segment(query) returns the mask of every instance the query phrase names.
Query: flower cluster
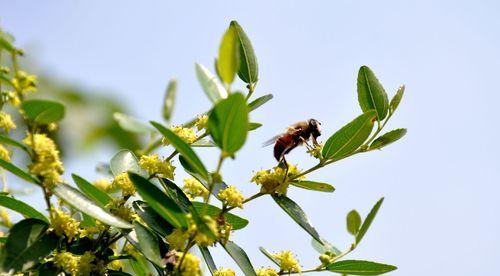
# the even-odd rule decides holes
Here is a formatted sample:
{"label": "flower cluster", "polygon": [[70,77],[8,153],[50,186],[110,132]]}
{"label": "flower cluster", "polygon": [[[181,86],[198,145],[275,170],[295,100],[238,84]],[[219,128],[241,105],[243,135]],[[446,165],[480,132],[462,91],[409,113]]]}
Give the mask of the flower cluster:
{"label": "flower cluster", "polygon": [[[197,140],[197,136],[195,131],[191,128],[187,128],[180,126],[176,126],[171,128],[171,131],[181,138],[184,141],[189,144],[193,143]],[[169,143],[166,139],[162,139],[163,144],[165,145],[169,145]]]}
{"label": "flower cluster", "polygon": [[243,208],[243,204],[244,196],[237,190],[235,186],[230,186],[225,189],[219,192],[218,195],[219,199],[223,201],[224,204],[230,207],[236,207]]}
{"label": "flower cluster", "polygon": [[11,154],[4,146],[0,144],[0,159],[4,160],[5,161],[10,162],[11,158]]}
{"label": "flower cluster", "polygon": [[60,161],[59,152],[53,140],[49,138],[46,134],[30,134],[22,141],[27,145],[32,148],[35,154],[33,163],[29,165],[29,169],[30,173],[39,177],[47,188],[62,181],[61,175],[64,171],[62,162]]}
{"label": "flower cluster", "polygon": [[93,185],[102,191],[106,192],[110,190],[112,185],[111,181],[105,178],[99,178],[93,182]]}
{"label": "flower cluster", "polygon": [[140,167],[147,171],[151,175],[156,175],[170,179],[174,179],[174,173],[175,167],[169,162],[165,160],[160,160],[158,154],[151,155],[145,155],[141,156],[139,163]]}
{"label": "flower cluster", "polygon": [[12,119],[11,115],[4,112],[0,112],[0,128],[4,130],[7,133],[16,128],[16,126]]}
{"label": "flower cluster", "polygon": [[270,170],[265,170],[259,171],[252,177],[251,181],[261,186],[261,192],[270,194],[275,193],[282,194],[286,194],[288,187],[290,183],[290,179],[299,180],[303,179],[305,177],[295,177],[300,174],[300,170],[296,166],[289,164],[289,169],[285,179],[286,170],[284,168],[277,166]]}
{"label": "flower cluster", "polygon": [[277,271],[275,269],[269,268],[259,268],[261,269],[257,269],[256,272],[257,276],[277,276],[279,275]]}
{"label": "flower cluster", "polygon": [[122,195],[124,197],[128,197],[134,195],[136,191],[135,188],[128,175],[128,173],[124,172],[115,177],[111,185],[110,189],[117,189],[117,188],[121,189]]}
{"label": "flower cluster", "polygon": [[35,92],[36,90],[36,83],[37,77],[34,75],[30,75],[23,71],[17,71],[17,73],[13,79],[12,78],[12,83],[15,89],[24,95],[30,92]]}
{"label": "flower cluster", "polygon": [[234,270],[226,268],[219,268],[218,270],[214,271],[213,276],[235,276],[236,274]]}
{"label": "flower cluster", "polygon": [[205,198],[208,194],[208,191],[199,181],[192,177],[190,177],[183,180],[184,185],[182,189],[191,200],[193,200],[197,197],[201,197]]}
{"label": "flower cluster", "polygon": [[289,272],[301,272],[301,268],[298,262],[291,251],[287,250],[288,251],[283,251],[279,253],[273,254],[273,256],[279,263],[280,268],[282,271]]}
{"label": "flower cluster", "polygon": [[78,236],[80,232],[80,222],[77,221],[68,214],[59,209],[52,208],[51,213],[51,226],[54,230],[57,235],[62,236],[62,235],[66,236],[69,241]]}
{"label": "flower cluster", "polygon": [[208,115],[199,115],[195,123],[195,127],[196,127],[198,131],[200,131],[207,128],[208,122]]}
{"label": "flower cluster", "polygon": [[175,269],[180,271],[180,275],[187,276],[197,276],[201,275],[200,263],[200,259],[196,256],[192,254],[188,253],[176,252],[177,261]]}
{"label": "flower cluster", "polygon": [[81,255],[75,255],[69,252],[64,251],[60,252],[54,254],[54,261],[55,265],[71,275],[90,275],[96,269],[96,265],[94,263],[95,257],[92,253],[88,251]]}

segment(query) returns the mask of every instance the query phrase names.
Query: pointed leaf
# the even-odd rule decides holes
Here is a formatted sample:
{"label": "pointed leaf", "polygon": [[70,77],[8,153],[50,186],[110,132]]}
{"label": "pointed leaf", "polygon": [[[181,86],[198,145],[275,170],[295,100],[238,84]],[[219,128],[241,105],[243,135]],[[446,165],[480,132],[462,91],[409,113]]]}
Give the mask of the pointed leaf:
{"label": "pointed leaf", "polygon": [[119,228],[123,228],[125,229],[132,228],[131,224],[109,213],[97,204],[90,200],[76,189],[66,184],[58,184],[53,190],[54,194],[61,198],[68,204],[72,206],[76,209],[104,223],[105,224]]}
{"label": "pointed leaf", "polygon": [[161,236],[164,237],[168,235],[173,231],[174,227],[153,209],[145,202],[141,201],[134,201],[132,205],[135,211],[150,228]]}
{"label": "pointed leaf", "polygon": [[187,221],[184,213],[180,207],[171,199],[166,195],[152,183],[143,177],[137,174],[133,173],[129,173],[129,177],[133,183],[136,188],[138,192],[141,196],[149,205],[152,208],[172,225],[177,228],[186,227],[187,225]]}
{"label": "pointed leaf", "polygon": [[237,32],[238,36],[239,44],[240,63],[239,70],[238,74],[241,80],[247,83],[256,83],[258,79],[258,66],[256,57],[251,43],[248,37],[242,28],[237,21],[233,21],[229,24],[234,27]]}
{"label": "pointed leaf", "polygon": [[388,132],[382,135],[373,141],[369,148],[372,149],[379,149],[388,145],[400,139],[407,134],[407,130],[403,128],[399,128],[401,129],[396,129]]}
{"label": "pointed leaf", "polygon": [[5,35],[0,35],[0,50],[3,49],[4,49],[9,52],[14,53],[17,51],[15,47],[11,44],[12,43],[3,36]]}
{"label": "pointed leaf", "polygon": [[390,103],[390,107],[391,113],[395,113],[394,112],[397,108],[399,105],[404,94],[405,88],[405,87],[403,84],[402,87],[401,85],[392,99],[391,99]]}
{"label": "pointed leaf", "polygon": [[215,143],[226,153],[232,154],[239,150],[245,143],[249,127],[248,114],[248,109],[243,95],[239,93],[235,93],[224,100],[219,102],[214,108],[209,117],[208,126],[211,136]]}
{"label": "pointed leaf", "polygon": [[386,273],[397,269],[397,267],[390,265],[361,260],[345,260],[344,261],[340,261],[327,265],[326,269],[332,272],[343,273],[351,275],[378,275]]}
{"label": "pointed leaf", "polygon": [[72,174],[72,177],[75,183],[78,187],[84,194],[95,202],[102,206],[104,206],[109,203],[112,199],[109,195],[104,192],[100,190],[90,183],[76,174]]}
{"label": "pointed leaf", "polygon": [[138,238],[141,251],[146,258],[155,264],[161,266],[162,258],[160,253],[159,242],[160,242],[157,236],[144,226],[140,223],[134,220],[134,228]]}
{"label": "pointed leaf", "polygon": [[117,112],[113,114],[113,117],[118,124],[122,129],[127,131],[130,132],[140,134],[151,134],[155,132],[150,126],[143,122],[131,116],[121,113]]}
{"label": "pointed leaf", "polygon": [[356,235],[358,232],[361,225],[361,218],[359,214],[356,210],[351,210],[348,214],[346,218],[346,223],[348,232],[353,235]]}
{"label": "pointed leaf", "polygon": [[28,147],[21,143],[17,141],[12,139],[9,137],[2,135],[0,135],[0,144],[5,144],[13,146],[19,148],[28,153],[29,153],[29,151]]}
{"label": "pointed leaf", "polygon": [[227,98],[228,94],[226,90],[213,74],[206,68],[203,65],[196,63],[195,66],[196,75],[201,86],[205,93],[212,102],[212,103],[216,103],[221,100]]}
{"label": "pointed leaf", "polygon": [[199,246],[200,251],[211,274],[212,276],[217,269],[217,268],[212,256],[208,248],[203,246]]}
{"label": "pointed leaf", "polygon": [[250,122],[249,125],[249,131],[252,131],[261,127],[262,125],[263,124],[252,122]]}
{"label": "pointed leaf", "polygon": [[358,96],[358,100],[360,105],[363,112],[366,112],[370,110],[376,110],[378,120],[380,121],[384,119],[387,115],[389,106],[388,102],[388,98],[386,93],[383,87],[369,67],[365,66],[361,66],[359,70],[357,84]]}
{"label": "pointed leaf", "polygon": [[27,100],[22,103],[21,107],[24,111],[24,115],[30,120],[40,124],[47,124],[54,123],[60,121],[64,117],[65,113],[65,107],[60,103],[52,101],[44,100],[38,100]]}
{"label": "pointed leaf", "polygon": [[29,205],[21,201],[11,197],[4,195],[0,195],[0,206],[2,206],[9,209],[19,213],[25,217],[26,218],[34,218],[42,220],[48,223],[49,223],[48,219],[41,213]]}
{"label": "pointed leaf", "polygon": [[245,275],[248,276],[256,276],[256,273],[245,251],[232,241],[227,241],[226,245],[222,244],[222,245],[227,252],[233,259],[237,264]]}
{"label": "pointed leaf", "polygon": [[192,168],[193,172],[199,174],[203,179],[208,180],[208,172],[203,164],[199,158],[189,145],[174,133],[157,122],[151,121],[151,123],[155,128],[159,130],[164,137],[183,157],[185,162]]}
{"label": "pointed leaf", "polygon": [[236,30],[234,26],[230,26],[226,31],[222,39],[219,49],[219,55],[216,64],[216,68],[219,75],[222,81],[227,84],[231,84],[233,82],[235,75],[238,71],[239,67],[239,44],[238,35]]}
{"label": "pointed leaf", "polygon": [[260,248],[259,246],[259,249],[266,257],[277,265],[280,266],[280,262],[275,258],[274,258],[272,254],[268,252],[265,248],[261,246]]}
{"label": "pointed leaf", "polygon": [[6,242],[2,250],[2,262],[0,271],[6,272],[13,271],[14,273],[29,269],[38,264],[40,260],[52,252],[56,247],[59,239],[54,234],[45,232],[47,231],[49,225],[44,221],[32,218],[20,221],[12,227]]}
{"label": "pointed leaf", "polygon": [[39,180],[38,180],[26,172],[17,167],[11,163],[8,162],[2,159],[0,159],[0,166],[15,175],[21,178],[26,181],[34,184],[41,185]]}
{"label": "pointed leaf", "polygon": [[283,195],[271,195],[275,201],[294,221],[320,243],[323,242],[316,230],[311,224],[309,220],[304,212],[299,205],[289,198]]}
{"label": "pointed leaf", "polygon": [[360,147],[366,140],[371,133],[376,115],[376,111],[372,110],[359,116],[332,135],[326,142],[322,150],[323,157],[327,159],[339,159],[351,153]]}
{"label": "pointed leaf", "polygon": [[305,180],[303,181],[294,181],[290,183],[291,185],[305,189],[316,191],[325,192],[334,192],[335,188],[331,185],[326,183],[313,181]]}
{"label": "pointed leaf", "polygon": [[[192,203],[195,208],[199,213],[211,216],[212,217],[218,216],[221,212],[222,210],[219,208],[215,206],[203,203],[204,202],[198,202],[194,201]],[[232,225],[232,229],[234,230],[238,230],[243,228],[247,226],[249,222],[245,219],[231,213],[225,213],[224,217],[226,222]]]}
{"label": "pointed leaf", "polygon": [[167,122],[170,122],[174,108],[177,90],[177,81],[173,78],[168,84],[166,90],[162,111],[163,117]]}
{"label": "pointed leaf", "polygon": [[262,96],[256,99],[250,103],[249,104],[248,103],[249,111],[252,111],[258,108],[264,104],[266,103],[273,98],[273,96],[272,94],[269,94]]}
{"label": "pointed leaf", "polygon": [[323,254],[327,252],[331,252],[337,255],[341,254],[342,252],[334,246],[327,241],[321,238],[322,244],[317,241],[316,239],[312,238],[311,243],[312,246],[318,253]]}
{"label": "pointed leaf", "polygon": [[384,198],[381,198],[374,206],[371,210],[370,212],[365,219],[359,231],[356,236],[356,243],[359,244],[359,243],[362,239],[366,233],[369,228],[379,209],[383,202]]}
{"label": "pointed leaf", "polygon": [[142,176],[148,176],[147,172],[145,171],[139,166],[137,158],[131,151],[127,150],[121,150],[111,159],[110,164],[110,169],[113,175],[116,176],[122,173],[127,172],[133,172],[138,174]]}

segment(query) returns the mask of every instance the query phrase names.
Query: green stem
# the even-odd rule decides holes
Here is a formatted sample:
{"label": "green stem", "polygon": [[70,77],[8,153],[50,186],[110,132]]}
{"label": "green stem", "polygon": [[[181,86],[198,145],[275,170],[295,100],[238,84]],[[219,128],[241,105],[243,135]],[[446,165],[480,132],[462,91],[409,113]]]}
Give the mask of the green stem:
{"label": "green stem", "polygon": [[[264,195],[267,193],[263,193],[259,192],[249,197],[242,202],[244,204],[245,204]],[[223,214],[227,212],[231,211],[231,210],[236,208],[236,206],[234,206],[226,208],[221,211],[221,214]]]}
{"label": "green stem", "polygon": [[249,83],[248,85],[248,89],[249,91],[247,95],[245,100],[248,101],[252,95],[254,91],[255,87],[253,83]]}

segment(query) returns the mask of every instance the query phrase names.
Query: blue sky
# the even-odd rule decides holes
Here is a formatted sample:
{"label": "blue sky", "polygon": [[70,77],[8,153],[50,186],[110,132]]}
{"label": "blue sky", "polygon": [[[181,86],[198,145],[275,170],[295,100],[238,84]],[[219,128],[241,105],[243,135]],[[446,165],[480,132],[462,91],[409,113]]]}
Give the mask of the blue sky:
{"label": "blue sky", "polygon": [[[323,122],[324,139],[360,113],[355,93],[357,69],[365,63],[374,70],[391,96],[400,84],[407,84],[405,98],[388,128],[407,127],[409,133],[403,140],[381,151],[351,158],[312,175],[311,179],[329,182],[338,188],[332,195],[293,189],[289,196],[301,204],[322,236],[345,249],[351,240],[345,229],[345,214],[354,207],[364,215],[381,196],[387,197],[374,224],[352,258],[373,260],[397,265],[400,269],[391,275],[499,275],[500,222],[498,218],[500,184],[497,142],[500,138],[497,108],[500,97],[497,85],[500,60],[500,5],[494,1],[310,1],[306,4],[298,1],[198,1],[142,1],[140,6],[137,1],[0,1],[0,22],[3,28],[16,35],[18,44],[29,50],[41,66],[61,78],[96,91],[111,91],[131,108],[133,115],[145,120],[160,119],[160,105],[166,83],[172,76],[179,80],[179,98],[174,120],[181,123],[194,113],[206,110],[210,105],[197,83],[194,71],[194,61],[211,68],[221,36],[232,18],[238,20],[253,42],[260,66],[260,79],[256,95],[273,92],[275,99],[252,115],[252,120],[263,123],[264,127],[253,133],[235,162],[227,162],[223,171],[227,180],[249,195],[258,190],[249,180],[253,171],[275,165],[270,148],[260,148],[261,143],[284,129],[288,124],[313,117]],[[306,268],[316,263],[317,254],[310,246],[310,238],[266,197],[252,203],[239,213],[253,221],[246,229],[234,235],[235,240],[248,251],[256,267],[271,264],[257,251],[260,244],[272,251],[292,248]],[[105,151],[68,165],[68,171],[85,172],[91,177],[94,163],[108,159],[112,153]],[[313,162],[298,148],[288,159],[305,167]],[[216,249],[216,261],[226,267],[236,267],[226,255]],[[215,159],[215,152],[200,152],[206,163]]]}

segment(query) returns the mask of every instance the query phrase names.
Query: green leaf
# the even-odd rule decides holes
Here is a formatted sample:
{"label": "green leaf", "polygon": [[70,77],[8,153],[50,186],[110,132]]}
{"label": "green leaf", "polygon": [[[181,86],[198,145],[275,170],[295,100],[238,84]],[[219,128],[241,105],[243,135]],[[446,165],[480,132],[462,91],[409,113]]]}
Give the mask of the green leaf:
{"label": "green leaf", "polygon": [[90,183],[76,174],[72,174],[72,177],[75,183],[82,192],[91,199],[95,202],[102,206],[104,206],[109,203],[112,199],[109,195],[104,192],[100,190]]}
{"label": "green leaf", "polygon": [[260,123],[250,122],[249,125],[249,131],[251,131],[259,128],[263,125]]}
{"label": "green leaf", "polygon": [[225,152],[229,154],[232,154],[239,150],[244,144],[246,139],[249,127],[248,114],[248,109],[243,95],[239,93],[235,93],[230,96],[216,105],[210,114],[208,124],[208,128],[211,136],[215,143]]}
{"label": "green leaf", "polygon": [[327,252],[331,252],[337,255],[341,254],[342,252],[334,246],[327,241],[321,238],[322,243],[319,243],[316,239],[312,238],[311,243],[312,246],[318,253],[323,254]]}
{"label": "green leaf", "polygon": [[322,150],[323,157],[327,159],[339,159],[351,153],[357,149],[363,144],[370,134],[372,130],[376,113],[373,109],[359,116],[332,135],[326,142]]}
{"label": "green leaf", "polygon": [[396,129],[388,132],[382,135],[376,139],[372,142],[369,148],[372,149],[379,149],[388,145],[400,139],[404,136],[406,135],[407,131],[405,128],[399,128],[401,129]]}
{"label": "green leaf", "polygon": [[199,246],[200,251],[211,274],[213,275],[217,268],[212,256],[208,248],[203,246]]}
{"label": "green leaf", "polygon": [[239,75],[240,79],[246,83],[256,83],[258,79],[258,66],[256,57],[251,43],[248,37],[242,28],[237,21],[231,21],[230,26],[233,26],[237,32],[238,36],[239,44],[240,63],[238,75]]}
{"label": "green leaf", "polygon": [[403,85],[401,86],[400,86],[396,93],[393,97],[390,102],[390,109],[391,113],[395,113],[394,112],[397,108],[399,105],[404,94],[405,88],[405,86]]}
{"label": "green leaf", "polygon": [[248,276],[256,276],[256,273],[245,251],[232,241],[227,241],[227,243],[222,245],[227,252],[233,259],[237,264],[245,275]]}
{"label": "green leaf", "polygon": [[33,100],[27,100],[22,103],[21,107],[24,111],[25,116],[30,120],[40,124],[47,124],[54,123],[59,121],[63,118],[65,114],[65,110],[64,106],[60,103],[52,101],[44,100],[39,100],[35,99]]}
{"label": "green leaf", "polygon": [[216,103],[221,100],[227,98],[228,94],[226,90],[214,75],[206,68],[203,65],[196,63],[195,68],[197,78],[205,93],[212,102],[212,103]]}
{"label": "green leaf", "polygon": [[133,183],[136,188],[138,192],[141,196],[149,205],[152,208],[172,225],[177,228],[187,227],[187,221],[184,212],[175,202],[159,189],[152,183],[143,177],[137,174],[133,173],[129,173],[129,177]]}
{"label": "green leaf", "polygon": [[151,134],[155,132],[150,126],[145,123],[144,123],[133,117],[122,113],[116,112],[113,115],[113,117],[118,124],[123,130],[134,133],[141,134]]}
{"label": "green leaf", "polygon": [[173,80],[170,80],[167,86],[162,109],[163,118],[168,122],[170,122],[174,108],[177,90],[177,82],[175,79],[171,79]]}
{"label": "green leaf", "polygon": [[21,143],[17,141],[12,139],[9,137],[2,135],[0,135],[0,144],[7,144],[21,149],[29,154],[29,150],[28,147]]}
{"label": "green leaf", "polygon": [[173,231],[174,227],[166,220],[161,216],[145,202],[141,201],[134,201],[132,205],[135,211],[153,231],[164,237],[168,235]]}
{"label": "green leaf", "polygon": [[199,174],[203,179],[207,180],[209,175],[208,176],[208,172],[203,164],[191,147],[179,137],[175,133],[156,122],[152,121],[150,122],[165,138],[183,157],[185,162],[189,165],[193,172]]}
{"label": "green leaf", "polygon": [[[198,202],[194,201],[192,203],[196,210],[200,213],[213,217],[217,216],[221,213],[221,209],[217,207],[212,205],[208,205],[202,202]],[[224,217],[226,222],[232,225],[232,229],[234,230],[238,230],[243,228],[247,226],[249,222],[245,219],[231,213],[225,213]]]}
{"label": "green leaf", "polygon": [[196,209],[192,206],[191,206],[189,211],[190,211],[193,220],[196,225],[196,227],[199,231],[207,236],[211,239],[216,240],[217,238],[216,234],[212,230],[205,222],[198,213]]}
{"label": "green leaf", "polygon": [[137,157],[129,150],[121,150],[111,159],[110,164],[110,169],[113,175],[116,176],[122,173],[127,172],[133,172],[138,174],[142,176],[148,176],[148,173],[139,166]]}
{"label": "green leaf", "polygon": [[359,231],[356,236],[356,243],[359,244],[359,243],[362,239],[366,233],[369,228],[379,209],[383,202],[384,198],[381,198],[374,206],[371,210],[370,212],[365,219]]}
{"label": "green leaf", "polygon": [[361,260],[345,260],[344,261],[340,261],[327,265],[326,269],[332,272],[343,273],[351,275],[378,275],[386,273],[397,269],[397,267],[390,265]]}
{"label": "green leaf", "polygon": [[250,103],[249,104],[248,103],[249,111],[252,111],[258,108],[264,104],[266,103],[273,98],[273,96],[272,94],[269,94],[262,96],[256,99]]}
{"label": "green leaf", "polygon": [[0,195],[0,206],[10,209],[17,212],[21,214],[26,218],[34,218],[42,220],[48,223],[49,223],[48,219],[41,213],[29,205],[21,201],[11,197],[4,195]]}
{"label": "green leaf", "polygon": [[187,214],[192,206],[192,203],[181,188],[180,188],[173,182],[168,179],[162,177],[161,181],[165,188],[167,196],[171,199]]}
{"label": "green leaf", "polygon": [[383,120],[386,116],[389,108],[388,99],[387,95],[383,87],[370,68],[366,66],[361,66],[359,70],[357,82],[358,100],[361,108],[364,113],[370,110],[376,110],[377,114],[377,117],[379,121]]}
{"label": "green leaf", "polygon": [[9,52],[14,53],[17,51],[15,47],[2,35],[0,35],[0,49],[4,49]]}
{"label": "green leaf", "polygon": [[215,147],[216,145],[212,140],[208,139],[201,139],[191,144],[191,147]]}
{"label": "green leaf", "polygon": [[15,175],[21,178],[26,181],[34,184],[41,185],[39,180],[38,180],[26,172],[22,170],[14,165],[2,159],[0,159],[0,166]]}
{"label": "green leaf", "polygon": [[10,231],[8,238],[2,250],[2,262],[0,271],[7,272],[11,271],[15,273],[27,270],[38,264],[41,259],[42,259],[52,252],[57,247],[58,239],[55,234],[46,232],[49,226],[47,222],[38,219],[30,218],[21,221],[14,225]]}
{"label": "green leaf", "polygon": [[271,195],[275,201],[294,221],[320,243],[323,242],[316,230],[311,224],[309,220],[304,212],[299,205],[289,198],[283,195],[276,195]]}
{"label": "green leaf", "polygon": [[141,251],[145,257],[153,263],[157,265],[162,266],[161,261],[162,263],[162,258],[160,252],[159,241],[158,237],[154,234],[142,224],[134,220],[134,227],[139,243]]}
{"label": "green leaf", "polygon": [[348,214],[346,218],[346,223],[348,232],[353,235],[355,236],[358,232],[360,228],[362,222],[359,213],[355,210],[351,210]]}
{"label": "green leaf", "polygon": [[109,213],[101,207],[89,199],[78,190],[66,184],[58,184],[53,190],[54,194],[61,198],[67,203],[72,206],[76,209],[104,223],[105,224],[119,228],[123,228],[125,229],[132,228],[131,224]]}
{"label": "green leaf", "polygon": [[230,26],[226,31],[222,39],[219,49],[219,54],[218,59],[216,63],[217,71],[219,75],[223,82],[227,84],[231,84],[234,80],[234,75],[238,72],[239,66],[239,44],[238,35],[236,30],[234,26]]}
{"label": "green leaf", "polygon": [[280,262],[270,253],[263,247],[261,247],[263,246],[259,247],[259,249],[266,257],[277,265],[280,266]]}
{"label": "green leaf", "polygon": [[316,191],[325,192],[332,192],[336,189],[331,185],[326,183],[313,181],[306,180],[302,181],[298,180],[299,181],[294,181],[290,183],[291,185],[305,189]]}

